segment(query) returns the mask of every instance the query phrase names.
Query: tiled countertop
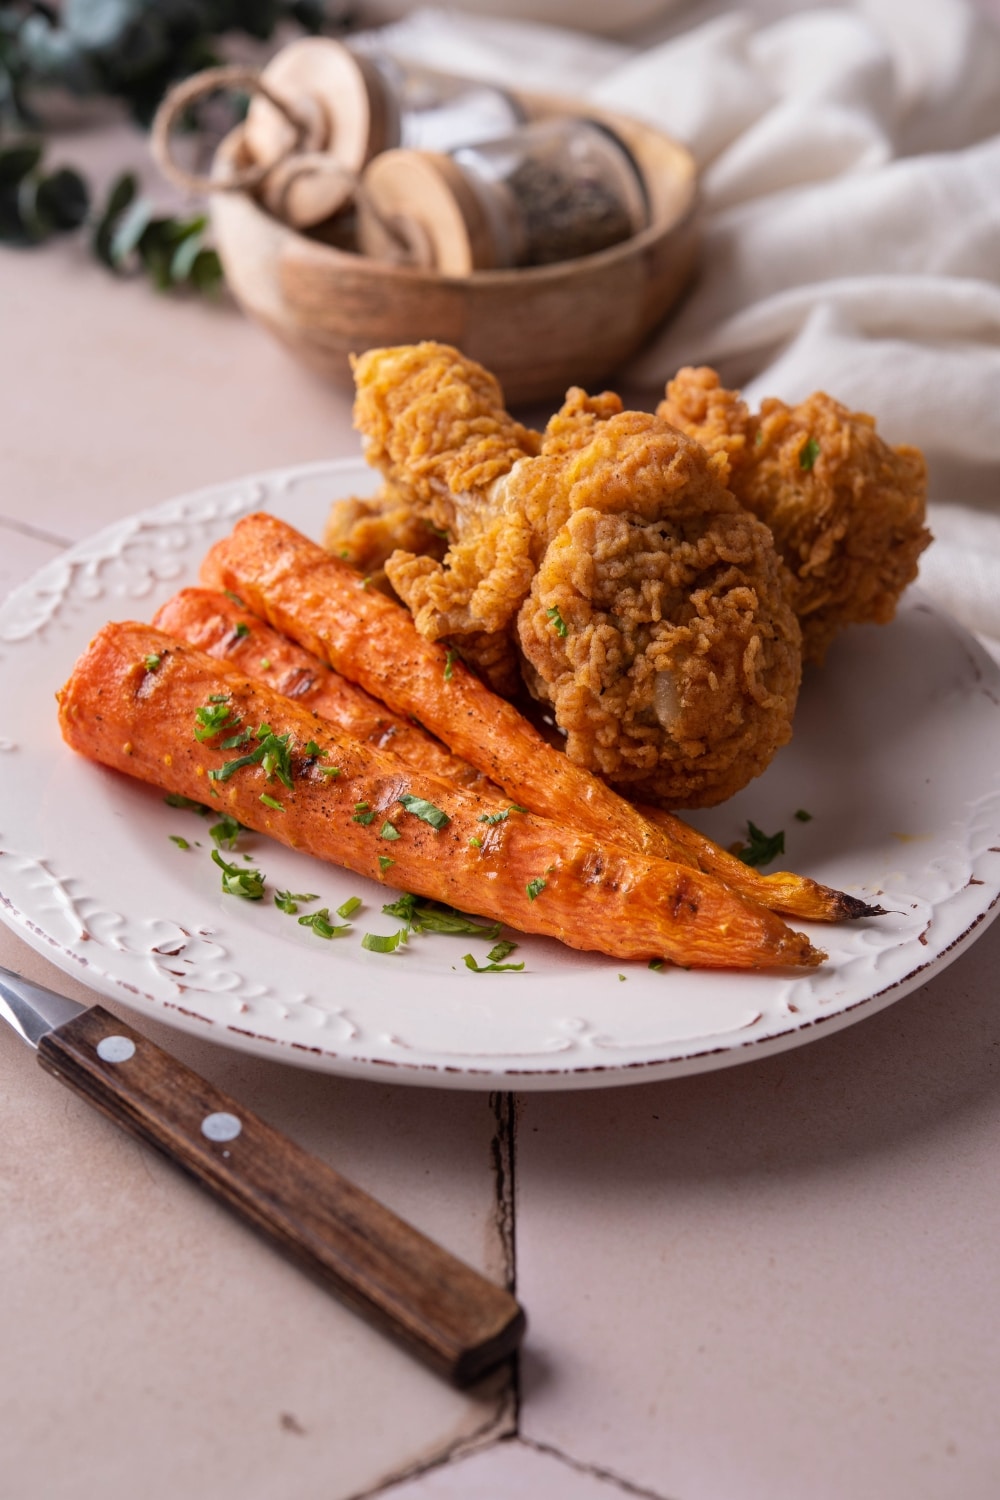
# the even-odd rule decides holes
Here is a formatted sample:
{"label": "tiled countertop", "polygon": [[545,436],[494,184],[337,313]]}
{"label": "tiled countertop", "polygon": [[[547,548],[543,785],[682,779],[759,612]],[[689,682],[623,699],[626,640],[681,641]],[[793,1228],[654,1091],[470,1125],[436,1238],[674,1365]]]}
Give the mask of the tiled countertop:
{"label": "tiled countertop", "polygon": [[[672,1500],[990,1500],[1000,1492],[997,1246],[1000,1241],[1000,1019],[995,1000],[1000,924],[924,988],[862,1024],[775,1058],[674,1082],[577,1094],[487,1095],[350,1082],[223,1050],[140,1017],[139,1026],[494,1279],[513,1275],[531,1325],[520,1364],[459,1395],[369,1330],[164,1164],[47,1078],[10,1032],[0,1027],[0,1500],[176,1500],[338,1500],[381,1493],[403,1500],[490,1500],[515,1494],[570,1500],[640,1494]],[[356,452],[347,398],[321,386],[233,310],[159,298],[139,283],[114,283],[74,242],[0,258],[0,593],[98,527],[169,497],[248,472]],[[0,963],[87,999],[86,994],[0,924]],[[107,162],[138,148],[117,131],[74,142],[74,159]]]}

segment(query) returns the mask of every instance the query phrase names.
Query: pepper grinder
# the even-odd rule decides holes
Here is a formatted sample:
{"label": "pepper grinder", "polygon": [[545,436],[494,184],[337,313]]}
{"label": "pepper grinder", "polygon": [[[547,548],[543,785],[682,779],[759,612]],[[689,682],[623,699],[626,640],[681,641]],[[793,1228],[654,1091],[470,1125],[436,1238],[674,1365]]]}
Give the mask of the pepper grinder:
{"label": "pepper grinder", "polygon": [[583,117],[561,116],[533,121],[500,138],[460,145],[447,153],[394,149],[373,158],[363,174],[358,198],[358,240],[361,253],[378,258],[409,262],[448,275],[464,276],[474,271],[545,265],[599,252],[641,231],[649,223],[649,207],[643,177],[625,142],[605,124]]}

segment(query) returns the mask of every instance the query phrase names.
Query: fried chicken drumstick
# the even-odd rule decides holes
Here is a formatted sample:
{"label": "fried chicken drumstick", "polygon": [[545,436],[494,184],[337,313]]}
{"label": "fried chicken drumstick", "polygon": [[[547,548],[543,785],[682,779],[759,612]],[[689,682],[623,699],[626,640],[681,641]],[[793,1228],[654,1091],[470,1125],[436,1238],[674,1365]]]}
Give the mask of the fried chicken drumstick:
{"label": "fried chicken drumstick", "polygon": [[727,464],[653,414],[623,411],[617,397],[572,390],[539,444],[506,414],[498,385],[484,370],[445,345],[425,344],[370,351],[355,362],[356,418],[370,460],[452,539],[444,559],[399,551],[386,561],[387,576],[428,640],[459,639],[482,633],[516,640],[529,689],[550,708],[566,739],[566,755],[630,795],[672,807],[710,806],[731,796],[762,770],[790,735],[801,672],[800,630],[786,597],[786,579],[769,531],[725,489]]}
{"label": "fried chicken drumstick", "polygon": [[752,414],[737,392],[723,388],[714,369],[686,367],[670,382],[657,414],[727,461],[729,486],[741,504],[767,523],[792,579],[792,603],[802,627],[804,657],[821,662],[831,641],[842,628],[852,623],[886,623],[893,618],[900,593],[916,576],[919,556],[932,539],[924,524],[926,504],[926,466],[920,450],[906,446],[891,447],[878,436],[872,417],[855,413],[820,391],[793,408],[774,398],[763,401],[759,414]]}

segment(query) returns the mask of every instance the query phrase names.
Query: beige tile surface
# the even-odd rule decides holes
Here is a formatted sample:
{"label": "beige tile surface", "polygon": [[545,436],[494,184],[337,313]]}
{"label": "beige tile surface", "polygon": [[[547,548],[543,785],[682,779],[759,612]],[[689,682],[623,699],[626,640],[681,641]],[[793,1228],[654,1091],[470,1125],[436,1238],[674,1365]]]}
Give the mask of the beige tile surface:
{"label": "beige tile surface", "polygon": [[[683,1500],[992,1500],[1000,1491],[997,1162],[1000,1143],[1000,1030],[994,998],[1000,923],[948,972],[864,1025],[766,1062],[660,1086],[522,1099],[516,1153],[518,1290],[531,1324],[520,1381],[458,1396],[355,1320],[158,1158],[116,1131],[39,1071],[26,1048],[0,1027],[0,1500],[176,1500],[342,1500],[382,1489],[410,1500],[507,1500],[508,1495],[574,1500],[625,1493]],[[168,497],[263,468],[357,453],[347,398],[328,391],[232,309],[157,297],[143,285],[111,280],[74,241],[24,255],[0,251],[3,427],[0,437],[0,594],[56,554],[61,543]],[[491,1098],[341,1081],[233,1053],[143,1020],[152,1035],[454,1250],[499,1279],[509,1267],[498,1215],[496,1152],[507,1143]],[[104,125],[66,140],[61,156],[109,176],[119,165],[146,164],[142,138]],[[0,962],[62,985],[61,977],[0,924]]]}
{"label": "beige tile surface", "polygon": [[[352,1316],[154,1154],[134,1143],[39,1071],[28,1049],[0,1026],[0,1497],[4,1500],[117,1500],[138,1494],[158,1500],[187,1495],[213,1500],[330,1500],[361,1493],[512,1426],[509,1374],[472,1393],[457,1394]],[[0,446],[0,596],[58,553],[60,545],[141,508],[219,480],[275,466],[358,452],[347,400],[315,382],[232,308],[158,296],[139,282],[118,282],[93,263],[78,240],[29,253],[0,251],[0,327],[3,331],[3,428]],[[507,1269],[497,1207],[497,1114],[490,1097],[342,1082],[229,1052],[144,1019],[138,1023],[155,1038],[454,1251],[500,1280]],[[83,163],[105,181],[120,165],[144,165],[145,142],[130,131],[101,128],[65,140],[59,159]],[[0,963],[61,986],[65,979],[0,925]]]}
{"label": "beige tile surface", "polygon": [[[216,1500],[342,1500],[512,1428],[509,1372],[459,1394],[361,1322],[156,1154],[135,1142],[38,1068],[33,1054],[7,1027],[0,1027],[0,1427],[3,1433],[2,1500],[174,1499],[181,1494]],[[490,1097],[345,1082],[236,1054],[133,1016],[133,1024],[463,1258],[502,1281],[506,1260],[497,1222],[494,1152],[499,1123]],[[88,993],[0,929],[0,962],[84,1000]]]}
{"label": "beige tile surface", "polygon": [[524,1362],[521,1433],[672,1500],[943,1500],[989,1500],[1000,1492],[998,1243],[1000,1239],[1000,1014],[995,1003],[1000,931],[997,922],[970,953],[920,991],[857,1027],[779,1057],[700,1077],[603,1094],[523,1097],[518,1128],[517,1288],[532,1317],[533,1339]]}

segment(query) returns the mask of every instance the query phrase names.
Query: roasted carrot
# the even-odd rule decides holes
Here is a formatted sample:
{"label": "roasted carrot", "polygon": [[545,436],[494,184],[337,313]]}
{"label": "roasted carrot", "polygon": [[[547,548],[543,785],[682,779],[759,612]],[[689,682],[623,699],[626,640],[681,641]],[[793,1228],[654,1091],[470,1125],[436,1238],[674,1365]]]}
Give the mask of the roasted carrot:
{"label": "roasted carrot", "polygon": [[211,588],[235,590],[279,629],[405,714],[413,714],[451,748],[529,809],[566,825],[596,832],[616,844],[710,872],[761,905],[806,919],[828,921],[878,914],[881,909],[791,872],[763,877],[671,813],[631,804],[548,744],[512,705],[500,699],[438,646],[419,636],[406,610],[366,588],[358,574],[278,519],[260,513],[246,518],[209,552],[202,566],[202,578]]}
{"label": "roasted carrot", "polygon": [[[152,623],[165,632],[202,649],[312,709],[358,739],[390,752],[429,773],[488,794],[499,792],[486,778],[413,723],[392,714],[372,697],[240,605],[235,598],[205,589],[187,588],[171,598],[155,615]],[[732,889],[770,909],[806,919],[829,921],[875,914],[882,909],[788,871],[764,876],[671,813],[642,805],[641,814],[659,827],[670,840],[672,860],[718,876]]]}
{"label": "roasted carrot", "polygon": [[730,888],[770,909],[805,920],[834,921],[885,914],[881,906],[867,904],[859,898],[792,872],[776,872],[765,875],[753,868],[672,813],[644,805],[642,813],[666,834],[677,851],[674,857],[680,859],[684,853],[703,871],[721,878]]}
{"label": "roasted carrot", "polygon": [[611,848],[599,840],[515,811],[435,778],[419,776],[394,757],[336,731],[315,713],[152,627],[131,622],[105,626],[81,658],[59,696],[61,729],[68,744],[91,759],[183,796],[218,805],[246,826],[367,877],[585,949],[628,959],[667,958],[685,966],[736,968],[814,966],[825,957],[770,912],[735,895],[720,882],[693,869]]}
{"label": "roasted carrot", "polygon": [[623,848],[671,859],[672,841],[609,787],[547,743],[512,704],[497,696],[443,647],[420,636],[406,610],[369,588],[355,571],[284,522],[262,512],[241,519],[230,535],[214,545],[201,566],[203,585],[237,593],[253,611],[400,714],[411,716],[530,811],[596,834]]}
{"label": "roasted carrot", "polygon": [[428,773],[487,794],[499,795],[499,788],[410,720],[394,714],[376,699],[242,606],[234,597],[206,589],[188,588],[177,593],[156,612],[152,623],[159,629],[234,665],[249,677],[266,682],[277,691],[322,715],[357,740],[387,750]]}

